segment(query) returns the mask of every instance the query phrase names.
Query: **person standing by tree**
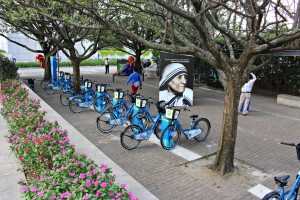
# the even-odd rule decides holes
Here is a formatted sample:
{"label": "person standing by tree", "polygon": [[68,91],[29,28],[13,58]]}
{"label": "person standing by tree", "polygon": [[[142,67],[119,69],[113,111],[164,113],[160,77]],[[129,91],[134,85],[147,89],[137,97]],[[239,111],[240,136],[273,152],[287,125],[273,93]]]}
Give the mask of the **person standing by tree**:
{"label": "person standing by tree", "polygon": [[109,62],[107,57],[105,60],[105,74],[109,74]]}
{"label": "person standing by tree", "polygon": [[248,113],[247,109],[250,102],[253,85],[256,80],[256,76],[252,73],[250,73],[249,77],[249,81],[246,83],[244,85],[241,90],[241,92],[239,104],[238,108],[239,112],[240,112],[242,105],[243,107],[243,114],[245,117]]}
{"label": "person standing by tree", "polygon": [[136,94],[138,89],[138,88],[142,89],[142,80],[140,75],[137,71],[137,69],[135,66],[133,69],[133,73],[131,73],[126,83],[127,85],[131,80],[132,84],[131,86],[132,94]]}

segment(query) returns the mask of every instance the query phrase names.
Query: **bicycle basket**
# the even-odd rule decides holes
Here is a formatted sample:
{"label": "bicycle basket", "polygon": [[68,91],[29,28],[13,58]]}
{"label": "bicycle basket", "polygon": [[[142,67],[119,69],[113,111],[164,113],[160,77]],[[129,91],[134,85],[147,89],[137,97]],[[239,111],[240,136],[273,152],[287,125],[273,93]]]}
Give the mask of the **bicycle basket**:
{"label": "bicycle basket", "polygon": [[71,74],[69,73],[65,73],[64,76],[65,79],[71,79]]}
{"label": "bicycle basket", "polygon": [[105,85],[99,84],[97,84],[96,87],[97,92],[102,93],[104,93],[106,89]]}
{"label": "bicycle basket", "polygon": [[59,72],[59,77],[64,77],[64,72],[62,71]]}
{"label": "bicycle basket", "polygon": [[88,89],[92,88],[92,82],[90,81],[85,81],[84,84],[85,88],[89,88]]}
{"label": "bicycle basket", "polygon": [[145,108],[147,103],[147,99],[142,99],[137,97],[136,100],[136,102],[135,103],[138,108]]}
{"label": "bicycle basket", "polygon": [[156,104],[156,106],[158,110],[159,113],[165,114],[166,110],[165,109],[165,103],[166,103],[163,99],[162,101],[158,101]]}
{"label": "bicycle basket", "polygon": [[124,92],[119,90],[118,91],[114,91],[114,98],[119,99],[123,99],[124,95]]}
{"label": "bicycle basket", "polygon": [[174,120],[175,119],[177,119],[180,113],[180,110],[178,109],[166,108],[166,118]]}
{"label": "bicycle basket", "polygon": [[296,148],[297,156],[298,160],[300,161],[300,142],[297,146],[296,144]]}

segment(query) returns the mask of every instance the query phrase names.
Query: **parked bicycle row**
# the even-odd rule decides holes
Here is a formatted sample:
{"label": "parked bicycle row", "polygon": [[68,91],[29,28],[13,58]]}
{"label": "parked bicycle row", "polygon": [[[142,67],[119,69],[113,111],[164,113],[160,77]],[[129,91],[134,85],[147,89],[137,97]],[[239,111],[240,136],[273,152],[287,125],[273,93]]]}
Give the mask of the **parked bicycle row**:
{"label": "parked bicycle row", "polygon": [[[110,85],[102,83],[98,83],[90,80],[81,78],[81,85],[82,93],[77,94],[72,90],[73,82],[69,73],[60,72],[58,78],[55,82],[50,81],[43,87],[48,94],[53,94],[58,91],[62,92],[60,96],[60,101],[64,106],[68,106],[73,113],[79,113],[84,109],[93,106],[94,110],[101,114],[96,120],[97,128],[103,133],[110,133],[116,126],[125,125],[128,120],[130,122],[120,134],[120,141],[123,147],[129,150],[134,149],[144,140],[149,140],[153,132],[159,140],[162,147],[167,150],[174,149],[178,143],[182,133],[188,139],[194,139],[200,142],[205,140],[209,135],[211,127],[209,120],[205,118],[198,118],[198,115],[190,115],[190,124],[188,128],[184,128],[181,124],[178,118],[181,111],[191,111],[184,107],[174,107],[167,105],[165,101],[159,101],[154,103],[153,99],[144,97],[139,94],[132,94],[128,91],[123,91],[119,88],[113,89]],[[150,112],[150,104],[155,104],[158,112],[154,116]]]}

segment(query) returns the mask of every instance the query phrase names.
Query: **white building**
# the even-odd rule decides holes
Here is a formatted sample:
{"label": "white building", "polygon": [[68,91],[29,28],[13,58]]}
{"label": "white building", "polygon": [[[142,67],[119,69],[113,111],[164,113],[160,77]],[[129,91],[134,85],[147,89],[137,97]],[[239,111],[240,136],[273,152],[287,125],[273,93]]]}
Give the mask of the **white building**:
{"label": "white building", "polygon": [[[15,57],[17,62],[35,62],[36,57],[37,53],[32,52],[12,42],[1,36],[0,37],[0,49],[5,51],[4,55],[6,55],[11,61],[15,55]],[[41,50],[41,48],[38,42],[27,37],[24,34],[20,33],[7,33],[8,38],[19,43],[23,44],[32,49],[37,50]],[[67,61],[69,60],[60,50],[59,55],[61,61]],[[77,49],[78,49],[79,53],[83,52],[83,49],[79,43],[75,45]],[[96,59],[97,57],[97,53],[90,58],[92,59]]]}

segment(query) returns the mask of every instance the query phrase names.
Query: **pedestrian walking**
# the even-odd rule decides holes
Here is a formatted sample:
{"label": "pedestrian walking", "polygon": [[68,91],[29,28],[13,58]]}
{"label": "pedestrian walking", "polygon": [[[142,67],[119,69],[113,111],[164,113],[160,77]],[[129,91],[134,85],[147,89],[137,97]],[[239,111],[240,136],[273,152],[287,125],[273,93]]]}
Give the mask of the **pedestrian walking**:
{"label": "pedestrian walking", "polygon": [[249,81],[246,83],[244,85],[241,90],[240,100],[239,102],[238,111],[240,112],[242,106],[243,108],[243,112],[242,112],[245,117],[248,113],[248,111],[247,109],[250,102],[253,85],[256,80],[256,76],[252,73],[250,73],[249,77]]}
{"label": "pedestrian walking", "polygon": [[140,75],[137,71],[137,68],[134,67],[133,69],[133,73],[131,73],[126,83],[127,85],[131,80],[132,85],[131,86],[132,94],[136,94],[138,89],[138,88],[142,89],[142,80]]}
{"label": "pedestrian walking", "polygon": [[105,74],[109,74],[109,62],[107,57],[105,60]]}

